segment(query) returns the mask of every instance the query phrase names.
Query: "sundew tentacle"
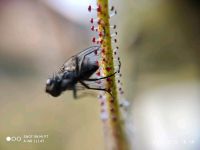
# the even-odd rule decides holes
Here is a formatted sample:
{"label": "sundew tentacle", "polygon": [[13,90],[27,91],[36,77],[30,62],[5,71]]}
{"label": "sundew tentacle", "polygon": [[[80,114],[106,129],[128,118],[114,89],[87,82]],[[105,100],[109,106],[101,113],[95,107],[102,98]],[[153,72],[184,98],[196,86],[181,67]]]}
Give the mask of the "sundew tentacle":
{"label": "sundew tentacle", "polygon": [[100,45],[101,49],[101,60],[98,61],[99,67],[101,68],[97,73],[98,76],[108,76],[113,74],[116,72],[115,76],[111,76],[105,80],[106,89],[109,91],[107,92],[100,92],[99,96],[98,96],[101,108],[100,111],[100,116],[103,122],[105,139],[106,147],[109,150],[128,150],[128,146],[127,141],[125,134],[124,127],[121,111],[120,112],[120,107],[124,107],[128,103],[124,103],[123,96],[124,92],[122,88],[121,76],[122,76],[120,69],[121,67],[121,63],[119,55],[119,50],[117,36],[118,34],[117,29],[117,25],[110,25],[110,19],[118,13],[114,6],[109,6],[108,0],[97,0],[97,5],[94,7],[89,4],[88,10],[89,12],[93,11],[97,11],[97,18],[90,18],[91,27],[91,31],[98,33],[92,38],[92,43]]}

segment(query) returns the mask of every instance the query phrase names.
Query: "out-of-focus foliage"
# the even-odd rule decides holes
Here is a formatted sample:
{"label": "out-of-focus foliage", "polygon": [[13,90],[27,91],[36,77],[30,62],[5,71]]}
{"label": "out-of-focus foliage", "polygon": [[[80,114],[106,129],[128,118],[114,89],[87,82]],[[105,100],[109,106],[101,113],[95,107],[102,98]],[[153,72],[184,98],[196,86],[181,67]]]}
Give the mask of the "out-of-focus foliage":
{"label": "out-of-focus foliage", "polygon": [[[77,24],[66,18],[41,1],[29,0],[1,0],[0,3],[0,117],[0,149],[3,150],[45,150],[43,149],[53,150],[57,149],[62,150],[69,149],[73,150],[103,149],[103,134],[101,128],[101,123],[99,117],[99,106],[95,96],[86,96],[80,100],[74,101],[71,92],[67,92],[58,98],[53,98],[45,93],[45,85],[47,78],[53,75],[67,58],[84,48],[88,47],[89,43],[89,28],[81,24]],[[36,143],[10,142],[5,141],[7,136],[18,136],[31,135],[36,135],[47,134],[48,138],[44,143],[34,144]]]}
{"label": "out-of-focus foliage", "polygon": [[[151,2],[145,1],[131,1],[124,7],[128,12],[132,11],[131,15],[123,18],[122,22],[126,28],[123,33],[123,37],[121,42],[123,46],[123,50],[128,53],[123,53],[127,58],[127,54],[132,54],[128,60],[130,64],[125,66],[134,68],[131,76],[135,76],[136,74],[141,73],[140,75],[144,75],[148,73],[147,78],[151,74],[157,75],[160,74],[169,75],[167,76],[173,75],[174,79],[177,75],[180,81],[182,77],[189,78],[198,78],[199,66],[200,66],[199,61],[200,54],[199,51],[200,29],[198,28],[200,21],[198,10],[196,5],[192,5],[193,3],[181,1],[182,2],[172,1],[155,1]],[[129,68],[122,68],[126,71]],[[139,82],[137,78],[135,82]],[[168,79],[164,77],[163,79]]]}
{"label": "out-of-focus foliage", "polygon": [[126,89],[127,95],[132,103],[129,114],[129,126],[128,130],[131,131],[130,139],[133,145],[134,149],[140,149],[157,150],[164,149],[175,150],[179,149],[186,150],[196,150],[200,148],[200,143],[198,133],[200,130],[198,126],[200,122],[198,118],[200,104],[199,100],[200,96],[199,93],[200,61],[200,15],[199,8],[200,6],[198,1],[188,1],[190,0],[180,1],[156,0],[152,1],[142,0],[144,1],[135,0],[133,1],[129,0],[125,5],[122,16],[127,16],[120,19],[122,31],[121,43],[123,68]]}

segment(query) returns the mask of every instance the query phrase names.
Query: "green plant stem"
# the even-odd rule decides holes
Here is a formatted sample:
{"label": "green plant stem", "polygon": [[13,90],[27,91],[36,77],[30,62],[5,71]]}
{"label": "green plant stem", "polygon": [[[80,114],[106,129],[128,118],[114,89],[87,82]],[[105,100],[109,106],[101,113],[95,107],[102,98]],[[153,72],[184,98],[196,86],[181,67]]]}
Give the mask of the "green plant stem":
{"label": "green plant stem", "polygon": [[[106,147],[107,150],[126,150],[128,149],[127,140],[125,135],[124,126],[120,113],[119,109],[118,98],[117,88],[115,80],[115,76],[111,76],[109,83],[107,81],[106,88],[111,90],[112,96],[108,94],[106,94],[106,100],[104,105],[106,105],[108,116],[108,119],[104,120],[103,121],[104,134]],[[104,62],[103,59],[100,64],[103,69],[103,72],[105,76],[107,76],[115,72],[114,68],[113,53],[111,42],[110,29],[110,24],[109,19],[110,21],[109,12],[109,7],[108,0],[97,0],[97,5],[100,7],[100,11],[98,11],[98,17],[101,21],[101,22],[98,26],[99,32],[103,33],[102,40],[101,48],[105,51],[102,54],[102,58],[104,58]]]}

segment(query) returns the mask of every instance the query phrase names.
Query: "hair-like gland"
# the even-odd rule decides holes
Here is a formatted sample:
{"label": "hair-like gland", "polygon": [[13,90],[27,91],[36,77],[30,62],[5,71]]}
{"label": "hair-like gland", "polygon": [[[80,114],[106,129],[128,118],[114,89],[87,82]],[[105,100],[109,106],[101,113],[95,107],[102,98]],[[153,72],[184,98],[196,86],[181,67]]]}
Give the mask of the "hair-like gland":
{"label": "hair-like gland", "polygon": [[[95,44],[100,44],[101,48],[101,52],[102,58],[100,62],[98,62],[101,69],[97,74],[99,76],[108,76],[114,73],[116,70],[115,68],[119,67],[121,64],[118,53],[119,48],[118,46],[113,50],[111,45],[117,43],[116,35],[117,37],[117,31],[110,35],[110,29],[116,30],[117,26],[115,25],[110,25],[110,18],[118,13],[112,5],[109,9],[108,0],[97,0],[97,7],[93,8],[91,5],[88,7],[88,11],[93,11],[91,10],[97,11],[98,18],[95,19],[91,18],[90,21],[93,24],[91,28],[92,31],[98,32],[98,37],[93,37],[91,41]],[[100,93],[99,97],[101,108],[101,117],[104,126],[105,138],[107,149],[124,150],[128,149],[127,141],[125,137],[125,134],[123,130],[123,125],[121,122],[121,115],[119,109],[120,105],[118,101],[118,91],[120,96],[123,93],[120,80],[121,74],[119,70],[118,73],[114,76],[107,78],[106,87],[107,90],[112,93],[112,96],[108,94]],[[115,66],[116,62],[120,63]],[[117,84],[115,78],[117,78]],[[94,25],[96,22],[97,26]],[[108,13],[111,12],[111,14]]]}

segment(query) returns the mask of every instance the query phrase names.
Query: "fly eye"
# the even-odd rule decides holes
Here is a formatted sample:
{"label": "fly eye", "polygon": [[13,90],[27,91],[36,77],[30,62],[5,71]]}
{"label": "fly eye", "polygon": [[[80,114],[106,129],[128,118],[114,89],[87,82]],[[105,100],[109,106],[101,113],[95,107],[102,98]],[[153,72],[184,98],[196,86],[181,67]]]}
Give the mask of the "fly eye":
{"label": "fly eye", "polygon": [[50,85],[52,81],[51,79],[47,79],[46,84],[46,85]]}

